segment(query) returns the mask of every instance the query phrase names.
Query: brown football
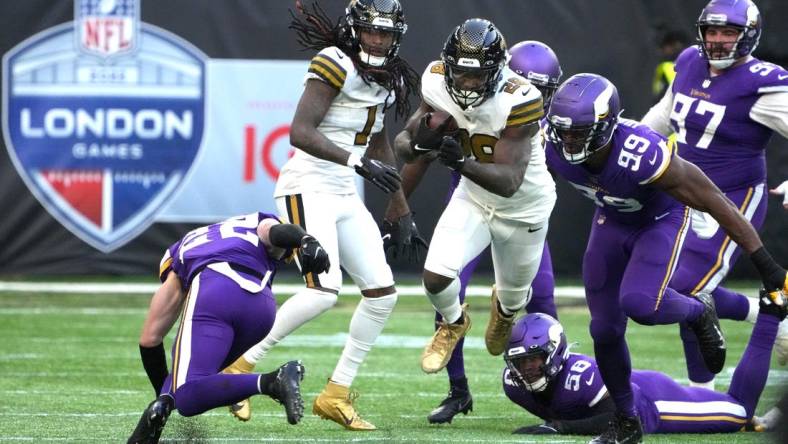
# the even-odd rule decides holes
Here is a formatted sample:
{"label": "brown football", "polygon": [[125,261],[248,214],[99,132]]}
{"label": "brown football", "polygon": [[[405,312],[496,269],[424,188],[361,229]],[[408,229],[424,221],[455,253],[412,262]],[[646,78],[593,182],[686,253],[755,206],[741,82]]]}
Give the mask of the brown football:
{"label": "brown football", "polygon": [[427,114],[427,126],[432,129],[436,129],[445,123],[444,132],[456,131],[458,127],[456,120],[448,113],[444,111],[439,110],[435,110]]}

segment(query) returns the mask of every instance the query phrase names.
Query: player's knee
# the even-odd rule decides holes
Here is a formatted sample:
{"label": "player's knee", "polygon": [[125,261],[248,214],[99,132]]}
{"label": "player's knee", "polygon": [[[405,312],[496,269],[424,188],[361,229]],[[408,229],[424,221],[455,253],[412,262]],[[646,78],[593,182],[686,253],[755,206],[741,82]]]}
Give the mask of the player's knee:
{"label": "player's knee", "polygon": [[433,294],[437,294],[441,292],[447,288],[451,283],[453,279],[448,277],[437,274],[424,269],[423,278],[423,284],[424,288],[428,293]]}
{"label": "player's knee", "polygon": [[625,292],[620,298],[619,303],[622,310],[629,318],[638,323],[644,325],[655,325],[657,316],[656,307],[656,299],[643,292]]}
{"label": "player's knee", "polygon": [[509,290],[498,288],[496,288],[496,293],[499,303],[510,312],[516,312],[523,308],[529,301],[531,296],[530,286],[521,290]]}
{"label": "player's knee", "polygon": [[592,319],[589,329],[593,340],[596,343],[602,344],[615,342],[625,335],[625,325],[620,325],[604,320],[596,320]]}
{"label": "player's knee", "polygon": [[321,311],[326,311],[333,307],[337,303],[338,297],[336,293],[315,288],[309,288],[308,290],[310,294],[312,304],[317,307],[319,307]]}
{"label": "player's knee", "polygon": [[393,310],[398,299],[398,294],[396,293],[373,298],[364,297],[362,308],[366,311],[369,316],[384,321],[387,319]]}

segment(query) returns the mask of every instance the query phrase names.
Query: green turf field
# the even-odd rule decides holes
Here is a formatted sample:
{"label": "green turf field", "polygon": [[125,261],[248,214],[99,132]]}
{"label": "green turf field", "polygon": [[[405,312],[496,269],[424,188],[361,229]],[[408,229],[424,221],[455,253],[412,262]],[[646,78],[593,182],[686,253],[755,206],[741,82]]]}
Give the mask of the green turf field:
{"label": "green turf field", "polygon": [[[425,416],[445,396],[448,386],[445,374],[424,375],[419,368],[419,354],[432,329],[432,311],[424,297],[402,297],[380,340],[365,362],[353,386],[361,393],[356,405],[364,417],[379,427],[378,431],[364,434],[345,431],[335,424],[311,415],[311,403],[329,376],[342,349],[345,331],[358,298],[343,296],[336,308],[306,326],[282,343],[258,369],[268,371],[291,359],[302,359],[307,369],[302,389],[308,412],[297,427],[287,424],[280,406],[264,396],[253,399],[253,421],[241,424],[221,408],[195,418],[171,417],[161,442],[406,442],[499,443],[522,442],[586,442],[588,437],[567,437],[540,439],[509,434],[516,427],[540,422],[504,398],[500,383],[503,359],[491,356],[485,351],[482,337],[487,318],[487,298],[471,298],[473,327],[466,345],[466,368],[474,398],[474,411],[467,416],[459,415],[451,425],[429,426]],[[113,443],[124,442],[133,429],[142,410],[154,395],[140,364],[137,343],[149,296],[133,296],[0,293],[0,438],[0,442],[90,442]],[[685,378],[684,362],[676,326],[644,327],[630,323],[628,338],[635,367],[661,370],[681,380]],[[591,355],[593,349],[587,332],[588,316],[585,306],[560,306],[559,313],[570,340],[580,343],[573,350]],[[752,327],[748,323],[723,322],[729,345],[728,366],[718,379],[718,387],[727,385]],[[768,442],[765,434],[741,433],[734,435],[681,436],[647,436],[647,442]],[[777,387],[788,379],[788,373],[775,362],[757,413],[763,413],[776,401]]]}

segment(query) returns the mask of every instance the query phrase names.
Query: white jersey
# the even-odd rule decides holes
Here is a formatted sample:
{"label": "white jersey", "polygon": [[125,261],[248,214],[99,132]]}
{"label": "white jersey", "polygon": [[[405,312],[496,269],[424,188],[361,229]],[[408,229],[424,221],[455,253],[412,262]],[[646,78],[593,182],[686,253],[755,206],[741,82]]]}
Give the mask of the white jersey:
{"label": "white jersey", "polygon": [[[421,90],[424,101],[433,108],[449,113],[454,117],[460,129],[460,138],[466,155],[482,163],[493,163],[493,153],[495,145],[504,129],[537,122],[543,115],[541,93],[524,78],[505,67],[501,80],[496,88],[497,93],[485,100],[481,105],[464,110],[453,101],[447,90],[444,78],[444,64],[437,60],[429,65],[422,76]],[[463,175],[455,194],[459,197],[466,197],[499,217],[533,223],[547,219],[556,201],[555,184],[547,169],[540,136],[536,135],[530,139],[531,146],[523,149],[530,149],[531,155],[522,184],[512,197],[507,198],[490,192]]]}
{"label": "white jersey", "polygon": [[[367,148],[370,135],[382,131],[385,107],[395,101],[394,93],[373,82],[366,83],[356,69],[350,57],[337,47],[329,47],[320,51],[311,61],[304,83],[311,79],[321,80],[339,91],[317,129],[330,140],[339,147],[362,156]],[[282,168],[273,196],[278,197],[312,191],[336,194],[347,194],[356,193],[355,181],[356,173],[352,168],[315,157],[297,148],[294,154]]]}

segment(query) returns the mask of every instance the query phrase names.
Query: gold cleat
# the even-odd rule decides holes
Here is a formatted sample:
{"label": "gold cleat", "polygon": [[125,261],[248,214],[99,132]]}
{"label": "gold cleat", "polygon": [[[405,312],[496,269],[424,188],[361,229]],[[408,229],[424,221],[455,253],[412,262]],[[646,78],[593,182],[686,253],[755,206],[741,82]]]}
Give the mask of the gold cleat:
{"label": "gold cleat", "polygon": [[376,430],[376,426],[366,421],[359,416],[352,404],[358,396],[357,392],[351,392],[349,387],[341,386],[329,380],[325,387],[315,400],[313,406],[313,413],[323,419],[334,421],[349,430],[358,431],[369,431]]}
{"label": "gold cleat", "polygon": [[[247,398],[232,405],[228,406],[230,413],[238,419],[245,422],[251,418],[251,409],[250,400]],[[247,374],[252,372],[254,368],[254,364],[248,362],[242,355],[235,361],[223,370],[222,373],[229,374]]]}
{"label": "gold cleat", "polygon": [[459,324],[447,323],[444,321],[438,323],[439,327],[431,339],[425,347],[421,357],[421,368],[426,373],[435,373],[446,367],[455,348],[459,341],[464,337],[471,326],[471,321],[467,312],[468,304],[461,305],[463,323]]}
{"label": "gold cleat", "polygon": [[491,308],[490,317],[485,334],[485,341],[486,347],[489,353],[495,356],[502,354],[509,340],[514,320],[514,315],[508,317],[503,315],[498,308],[498,300],[495,286],[493,286],[491,298]]}

